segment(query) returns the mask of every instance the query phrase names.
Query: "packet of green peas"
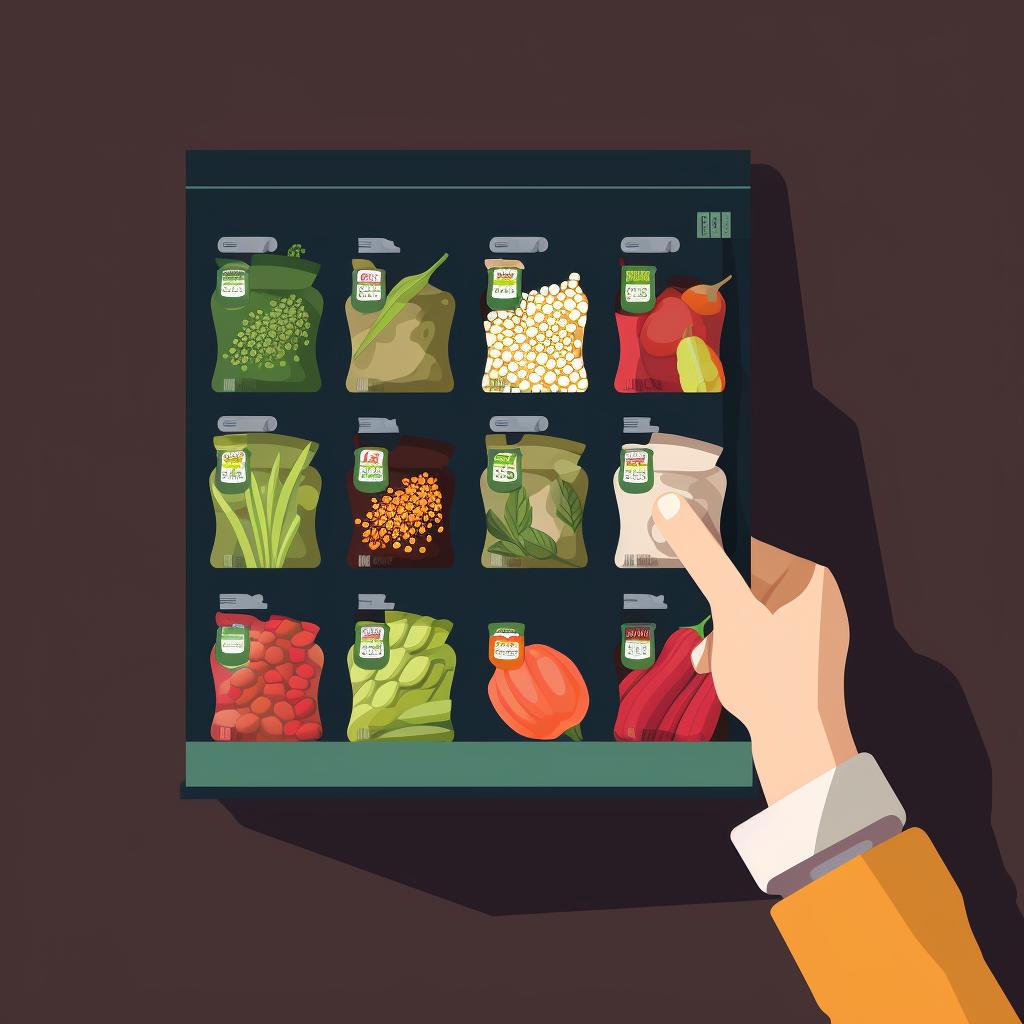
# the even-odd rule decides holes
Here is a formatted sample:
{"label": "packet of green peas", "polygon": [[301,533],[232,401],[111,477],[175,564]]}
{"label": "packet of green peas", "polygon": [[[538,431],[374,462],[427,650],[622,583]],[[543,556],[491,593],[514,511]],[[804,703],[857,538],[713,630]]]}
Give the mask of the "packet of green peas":
{"label": "packet of green peas", "polygon": [[323,299],[314,284],[321,265],[303,258],[306,250],[296,242],[283,257],[266,251],[250,251],[256,243],[277,245],[274,239],[222,238],[218,247],[230,257],[216,260],[217,278],[210,302],[217,344],[217,357],[212,382],[214,392],[311,392],[320,390],[321,382],[316,353],[316,341],[323,308]]}

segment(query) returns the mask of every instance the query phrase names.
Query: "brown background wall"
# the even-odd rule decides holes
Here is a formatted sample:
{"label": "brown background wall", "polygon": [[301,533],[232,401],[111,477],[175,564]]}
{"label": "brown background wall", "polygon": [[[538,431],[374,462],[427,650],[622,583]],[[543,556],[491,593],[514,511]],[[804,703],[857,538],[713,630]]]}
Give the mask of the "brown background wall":
{"label": "brown background wall", "polygon": [[[734,1021],[821,1019],[759,901],[495,918],[244,829],[217,803],[181,803],[180,513],[174,500],[132,479],[141,464],[181,479],[183,151],[189,147],[747,147],[786,182],[793,230],[813,388],[860,428],[840,431],[856,502],[795,479],[830,451],[810,441],[783,382],[802,364],[798,292],[788,293],[789,314],[769,317],[773,235],[758,237],[756,531],[830,563],[858,602],[885,604],[880,578],[862,586],[851,552],[880,550],[896,628],[913,650],[948,668],[948,674],[901,649],[894,633],[877,649],[866,634],[890,630],[886,610],[866,611],[849,683],[855,726],[918,804],[986,929],[986,954],[1004,964],[1018,924],[985,826],[987,769],[971,715],[992,763],[992,823],[1006,869],[1024,883],[1019,645],[1021,343],[1018,304],[1021,144],[1008,72],[1019,56],[1007,5],[978,3],[969,9],[763,4],[709,10],[679,4],[506,6],[464,3],[412,8],[229,5],[114,12],[88,4],[45,25],[10,25],[6,91],[18,142],[8,153],[7,253],[37,255],[8,336],[7,424],[33,487],[7,491],[9,505],[28,504],[30,544],[11,536],[8,599],[32,612],[20,635],[17,684],[8,687],[27,747],[8,789],[18,807],[18,1020],[54,1020],[64,1008],[103,1008],[112,1020],[317,1018],[354,1011],[387,1021],[410,1012],[470,1020],[686,1016]],[[633,830],[638,864],[658,837],[624,814],[608,828]],[[394,838],[412,862],[437,837],[424,827]],[[537,831],[535,858],[559,858],[559,825]],[[760,170],[761,195],[785,200],[779,177]],[[294,910],[272,909],[277,885],[296,895]],[[845,423],[808,392],[802,397],[833,423]],[[479,870],[515,875],[498,855]]]}

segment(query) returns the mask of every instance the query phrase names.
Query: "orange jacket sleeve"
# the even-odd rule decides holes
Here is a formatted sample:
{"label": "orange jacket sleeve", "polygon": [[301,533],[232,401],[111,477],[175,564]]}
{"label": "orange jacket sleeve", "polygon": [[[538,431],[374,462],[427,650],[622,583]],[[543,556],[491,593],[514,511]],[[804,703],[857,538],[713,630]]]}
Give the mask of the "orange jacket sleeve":
{"label": "orange jacket sleeve", "polygon": [[929,1024],[1000,1024],[1020,1021],[985,963],[970,927],[960,891],[925,832],[912,828],[844,864],[778,902],[771,914],[821,1009],[834,1024],[876,1024],[922,1022]]}

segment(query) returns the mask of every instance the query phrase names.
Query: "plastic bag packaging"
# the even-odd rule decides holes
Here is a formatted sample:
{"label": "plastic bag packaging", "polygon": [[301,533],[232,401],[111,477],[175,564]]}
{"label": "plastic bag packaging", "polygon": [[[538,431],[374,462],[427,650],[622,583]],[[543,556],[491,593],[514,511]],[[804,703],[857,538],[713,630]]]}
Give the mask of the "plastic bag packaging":
{"label": "plastic bag packaging", "polygon": [[487,529],[481,561],[485,568],[578,568],[588,564],[582,526],[588,486],[587,474],[578,463],[586,445],[571,440],[528,433],[512,444],[504,433],[487,435],[485,444],[487,463],[480,482]]}
{"label": "plastic bag packaging", "polygon": [[213,438],[217,464],[208,479],[217,526],[210,561],[215,568],[313,568],[321,562],[314,521],[321,488],[321,475],[310,464],[319,447],[314,441],[273,433],[277,422],[273,417],[222,417],[217,426],[228,432]]}
{"label": "plastic bag packaging", "polygon": [[[620,281],[619,302],[615,315],[620,345],[620,355],[614,385],[618,392],[721,392],[725,386],[725,373],[720,356],[720,343],[725,314],[725,300],[719,291],[731,278],[709,285],[701,284],[690,278],[672,277],[658,290],[659,268],[656,263],[634,263],[632,258],[620,261]],[[627,242],[652,243],[661,239],[623,239],[623,251],[638,252],[675,251],[670,248],[635,245],[627,250]]]}
{"label": "plastic bag packaging", "polygon": [[216,702],[209,735],[216,741],[307,741],[319,739],[323,733],[318,700],[319,684],[324,664],[324,653],[316,641],[319,625],[274,614],[265,620],[241,611],[267,608],[261,595],[222,594],[220,611],[216,617],[216,635],[210,658]]}
{"label": "plastic bag packaging", "polygon": [[[659,650],[645,642],[644,635],[647,624],[623,624],[623,647],[619,657],[629,669],[619,680],[619,704],[613,734],[617,741],[658,742],[675,741],[706,742],[727,732],[727,721],[721,716],[722,708],[710,673],[697,673],[693,666],[692,655],[705,636],[706,620],[688,628],[667,627]],[[637,607],[635,603],[628,613],[642,612],[644,616],[664,613]],[[651,595],[624,595],[641,601]],[[631,641],[626,639],[631,632],[635,638]],[[634,649],[626,650],[631,642]]]}
{"label": "plastic bag packaging", "polygon": [[663,493],[676,493],[693,504],[716,537],[721,541],[720,522],[726,486],[725,473],[716,465],[723,449],[710,443],[682,436],[655,432],[645,444],[626,443],[620,450],[619,466],[614,475],[614,489],[618,507],[620,524],[615,563],[618,568],[681,568],[681,564],[655,523],[652,514],[654,504]]}
{"label": "plastic bag packaging", "polygon": [[[449,358],[449,338],[455,310],[455,296],[430,284],[431,275],[448,259],[446,252],[426,271],[399,280],[390,287],[385,258],[352,260],[352,291],[345,308],[353,352],[345,385],[350,392],[450,392],[454,385]],[[386,246],[369,244],[387,241],[382,239],[360,239],[360,251],[367,254],[398,251],[390,242]]]}
{"label": "plastic bag packaging", "polygon": [[210,302],[217,343],[217,357],[212,383],[214,392],[314,392],[321,387],[316,351],[317,335],[323,309],[323,298],[314,285],[320,264],[300,258],[305,251],[300,245],[292,245],[285,256],[256,252],[247,261],[238,255],[216,260],[217,280]]}
{"label": "plastic bag packaging", "polygon": [[454,552],[449,531],[451,502],[454,494],[454,476],[448,466],[454,447],[444,442],[408,435],[399,435],[396,420],[361,417],[355,441],[353,467],[347,483],[353,526],[346,564],[355,568],[434,568],[451,566]]}
{"label": "plastic bag packaging", "polygon": [[354,645],[348,650],[347,661],[353,696],[353,705],[347,731],[349,741],[451,741],[454,737],[451,692],[456,662],[455,651],[446,641],[454,625],[450,620],[396,610],[383,594],[360,594]]}
{"label": "plastic bag packaging", "polygon": [[583,356],[583,341],[589,302],[580,284],[580,274],[572,273],[564,280],[524,292],[525,263],[508,254],[546,251],[548,242],[542,238],[513,238],[502,236],[491,240],[491,251],[501,254],[499,258],[485,259],[486,280],[484,329],[487,352],[482,380],[482,390],[489,393],[577,393],[587,391],[588,379]]}

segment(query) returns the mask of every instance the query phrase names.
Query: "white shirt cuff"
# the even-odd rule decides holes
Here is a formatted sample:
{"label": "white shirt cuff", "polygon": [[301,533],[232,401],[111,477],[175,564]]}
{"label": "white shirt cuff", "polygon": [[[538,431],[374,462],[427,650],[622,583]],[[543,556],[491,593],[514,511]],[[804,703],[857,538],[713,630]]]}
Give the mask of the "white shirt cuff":
{"label": "white shirt cuff", "polygon": [[906,813],[872,755],[860,753],[791,793],[732,830],[732,842],[763,892],[786,896],[853,857],[899,833],[906,822]]}

